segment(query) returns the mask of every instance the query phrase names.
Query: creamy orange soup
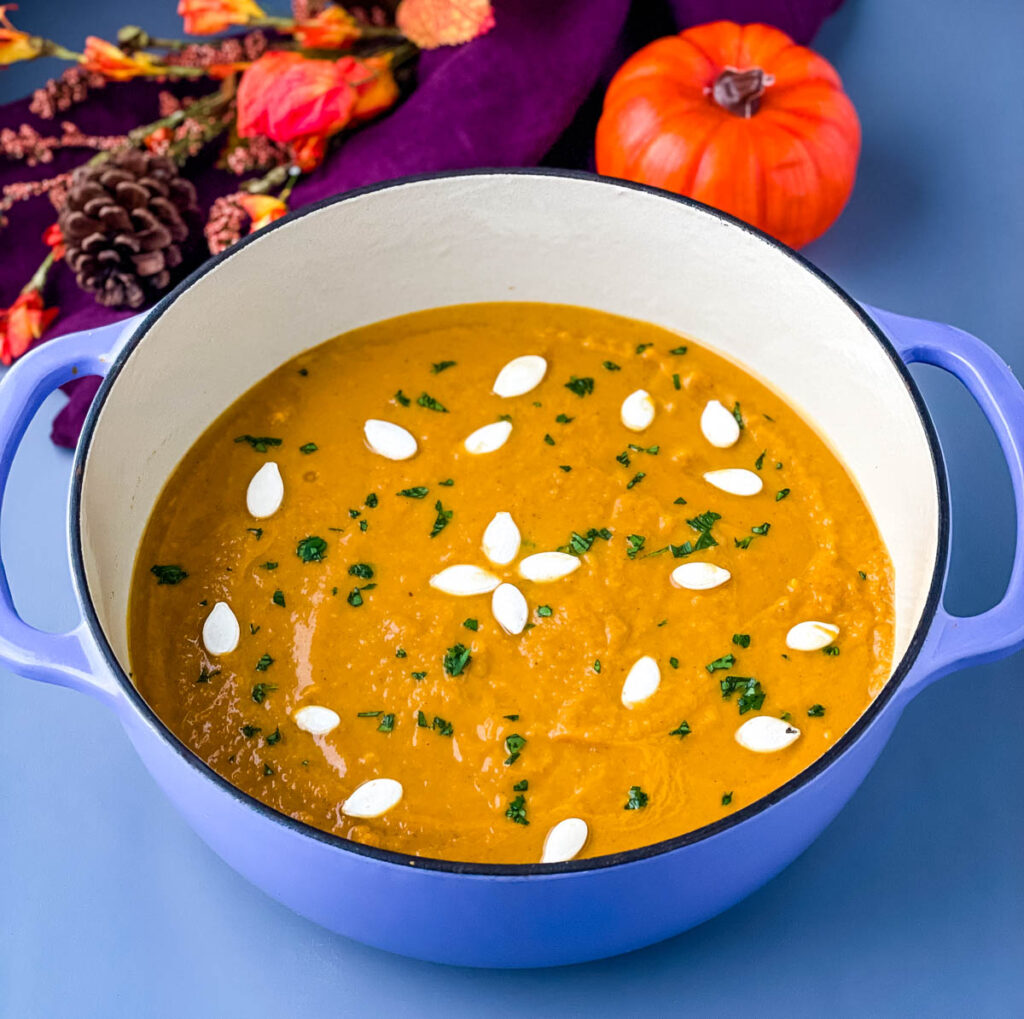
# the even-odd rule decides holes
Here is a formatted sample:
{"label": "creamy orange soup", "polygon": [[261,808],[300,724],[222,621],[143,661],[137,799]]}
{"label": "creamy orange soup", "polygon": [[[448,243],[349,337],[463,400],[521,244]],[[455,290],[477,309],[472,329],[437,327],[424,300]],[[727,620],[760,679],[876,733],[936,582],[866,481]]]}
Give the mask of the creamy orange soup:
{"label": "creamy orange soup", "polygon": [[347,838],[420,856],[468,861],[530,862],[602,855],[654,843],[721,819],[779,787],[824,753],[859,716],[889,676],[893,643],[892,573],[888,554],[858,489],[829,448],[785,401],[738,366],[684,338],[648,324],[574,307],[505,302],[451,307],[396,318],[337,337],[289,361],[245,394],[204,433],[169,479],[145,532],[133,580],[129,633],[134,682],[159,716],[188,747],[230,782],[281,812]]}

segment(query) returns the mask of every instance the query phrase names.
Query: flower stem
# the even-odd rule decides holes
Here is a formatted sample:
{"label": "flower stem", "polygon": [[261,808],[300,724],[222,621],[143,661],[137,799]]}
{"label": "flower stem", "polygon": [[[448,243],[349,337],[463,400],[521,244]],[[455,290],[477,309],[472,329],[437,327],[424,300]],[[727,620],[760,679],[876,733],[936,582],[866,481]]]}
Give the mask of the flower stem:
{"label": "flower stem", "polygon": [[22,294],[35,290],[41,291],[46,281],[49,271],[55,260],[52,249],[47,255],[26,284],[21,291]]}

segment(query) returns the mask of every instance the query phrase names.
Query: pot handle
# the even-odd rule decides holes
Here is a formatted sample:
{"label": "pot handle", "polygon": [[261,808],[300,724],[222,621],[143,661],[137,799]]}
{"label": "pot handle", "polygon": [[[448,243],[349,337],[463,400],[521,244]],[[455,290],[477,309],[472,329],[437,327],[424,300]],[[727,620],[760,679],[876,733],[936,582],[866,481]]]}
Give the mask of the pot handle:
{"label": "pot handle", "polygon": [[[77,377],[108,374],[120,338],[135,326],[138,316],[105,326],[53,339],[28,353],[0,379],[0,513],[13,460],[30,421],[46,397],[57,387]],[[82,691],[107,700],[116,696],[116,689],[101,668],[94,671],[90,655],[91,641],[84,621],[67,633],[56,634],[37,629],[24,621],[16,609],[4,566],[0,555],[0,664],[25,677]]]}
{"label": "pot handle", "polygon": [[992,608],[976,616],[960,617],[948,613],[939,603],[931,633],[920,656],[921,677],[909,691],[914,694],[934,680],[963,667],[997,660],[1024,648],[1024,391],[1008,365],[989,347],[974,336],[949,325],[904,316],[874,308],[866,310],[882,326],[906,363],[922,363],[942,368],[960,381],[978,404],[997,437],[1011,476],[1016,512],[1016,542],[1010,579],[1001,601]]}

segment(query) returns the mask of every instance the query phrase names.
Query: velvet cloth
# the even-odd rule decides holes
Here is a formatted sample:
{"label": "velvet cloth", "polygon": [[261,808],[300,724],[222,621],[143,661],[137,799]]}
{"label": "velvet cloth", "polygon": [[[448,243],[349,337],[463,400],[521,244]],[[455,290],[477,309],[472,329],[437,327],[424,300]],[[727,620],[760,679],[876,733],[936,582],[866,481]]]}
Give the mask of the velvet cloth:
{"label": "velvet cloth", "polygon": [[[291,208],[366,184],[417,173],[485,166],[530,166],[545,161],[558,165],[590,167],[593,130],[600,110],[600,90],[623,59],[641,44],[676,28],[720,18],[771,21],[805,42],[842,0],[669,0],[668,5],[639,0],[630,13],[630,0],[496,0],[496,28],[470,44],[423,53],[419,63],[417,88],[397,109],[342,141],[320,168],[297,184],[290,200]],[[0,128],[28,123],[42,134],[59,134],[61,120],[71,120],[86,134],[119,134],[157,118],[157,95],[167,84],[140,81],[108,85],[50,122],[29,114],[27,99],[0,107]],[[47,252],[41,234],[56,218],[48,199],[36,198],[13,206],[7,227],[0,235],[0,308],[9,306]],[[59,263],[51,273],[45,291],[46,305],[59,307],[61,313],[42,340],[127,317],[132,312],[104,309],[78,288],[66,267]],[[54,421],[53,440],[72,448],[99,380],[82,378],[65,387],[71,399]],[[216,197],[237,190],[239,179],[215,167],[213,151],[192,160],[187,168],[205,212]],[[48,177],[78,165],[92,153],[58,149],[53,162],[32,167],[0,158],[0,184]],[[209,84],[174,84],[177,95],[200,94]]]}

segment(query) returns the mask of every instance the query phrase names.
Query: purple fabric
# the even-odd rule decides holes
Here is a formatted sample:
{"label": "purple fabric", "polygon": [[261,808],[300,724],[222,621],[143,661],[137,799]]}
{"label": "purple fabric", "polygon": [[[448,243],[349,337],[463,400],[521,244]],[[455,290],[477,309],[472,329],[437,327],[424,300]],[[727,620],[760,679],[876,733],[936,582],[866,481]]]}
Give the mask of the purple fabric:
{"label": "purple fabric", "polygon": [[844,0],[669,0],[680,28],[718,20],[729,20],[741,23],[767,23],[782,29],[796,41],[805,44],[811,41],[826,18],[840,7]]}
{"label": "purple fabric", "polygon": [[[590,90],[603,83],[633,49],[672,28],[667,6],[634,7],[627,32],[623,30],[631,0],[504,0],[497,4],[497,25],[491,32],[467,45],[424,53],[420,61],[418,87],[397,110],[346,139],[320,168],[295,187],[290,203],[293,208],[362,185],[414,173],[485,166],[527,166],[539,163],[571,125],[554,156],[577,166],[591,166],[591,141],[600,103]],[[27,99],[0,107],[0,128],[29,124],[44,134],[59,134],[61,120],[71,120],[87,134],[118,134],[157,118],[157,93],[169,85],[143,81],[108,85],[51,122],[29,115]],[[682,26],[727,15],[743,20],[771,20],[804,41],[842,0],[776,0],[769,7],[754,0],[669,0]],[[47,251],[40,237],[57,216],[45,197],[14,205],[2,237],[3,257],[0,261],[0,308],[9,306]],[[79,289],[65,266],[59,264],[51,273],[45,292],[47,306],[57,306],[61,313],[43,340],[127,317],[133,312],[105,310]],[[83,378],[65,387],[71,398],[54,422],[53,442],[73,448],[96,383]],[[189,177],[195,182],[204,212],[216,197],[237,190],[239,179],[213,165],[217,154],[211,150],[189,164]],[[52,162],[31,168],[0,158],[0,184],[50,177],[79,165],[90,155],[82,150],[60,150]],[[174,84],[178,96],[203,93],[210,83]]]}

